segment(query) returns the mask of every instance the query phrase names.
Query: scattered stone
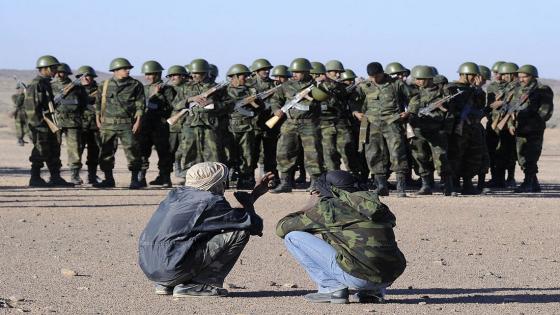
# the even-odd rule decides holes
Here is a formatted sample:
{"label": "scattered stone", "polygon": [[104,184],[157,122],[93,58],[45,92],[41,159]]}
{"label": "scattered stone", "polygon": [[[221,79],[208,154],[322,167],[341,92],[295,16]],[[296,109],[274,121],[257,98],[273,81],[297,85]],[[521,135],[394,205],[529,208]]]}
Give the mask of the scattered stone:
{"label": "scattered stone", "polygon": [[407,286],[409,287],[406,289],[411,290],[413,289],[413,286]]}
{"label": "scattered stone", "polygon": [[377,311],[374,309],[364,309],[364,312],[369,313],[374,313]]}
{"label": "scattered stone", "polygon": [[436,310],[443,310],[443,308],[441,307],[437,307]]}
{"label": "scattered stone", "polygon": [[422,238],[419,240],[424,241],[430,241],[430,239],[426,238]]}
{"label": "scattered stone", "polygon": [[16,308],[16,311],[24,313],[27,312],[31,312],[29,310],[21,308]]}
{"label": "scattered stone", "polygon": [[79,274],[75,271],[70,269],[62,268],[61,270],[61,274],[66,277],[73,277],[78,275]]}
{"label": "scattered stone", "polygon": [[458,242],[458,240],[456,239],[452,239],[452,242]]}
{"label": "scattered stone", "polygon": [[17,302],[24,301],[24,298],[17,296],[11,296],[10,295],[9,300],[13,302]]}
{"label": "scattered stone", "polygon": [[431,298],[427,295],[424,295],[420,297],[423,299],[427,299]]}
{"label": "scattered stone", "polygon": [[283,287],[290,288],[298,288],[298,285],[297,284],[289,283],[285,283],[284,285],[283,283]]}
{"label": "scattered stone", "polygon": [[520,244],[523,245],[528,245],[523,241],[521,241]]}
{"label": "scattered stone", "polygon": [[4,299],[0,298],[0,309],[3,308],[12,308],[12,306]]}
{"label": "scattered stone", "polygon": [[229,283],[228,286],[228,288],[233,289],[246,289],[246,287],[245,286],[241,286],[231,283]]}
{"label": "scattered stone", "polygon": [[276,282],[272,281],[271,281],[267,284],[270,286],[278,286],[278,284]]}
{"label": "scattered stone", "polygon": [[78,287],[77,290],[82,291],[87,291],[90,289],[87,287]]}
{"label": "scattered stone", "polygon": [[421,302],[419,302],[418,305],[425,305],[428,303],[423,301]]}
{"label": "scattered stone", "polygon": [[433,263],[436,264],[438,264],[442,266],[446,266],[447,264],[447,263],[442,257],[442,259],[434,261]]}
{"label": "scattered stone", "polygon": [[472,253],[467,253],[468,257],[469,256],[475,255]]}
{"label": "scattered stone", "polygon": [[17,221],[21,223],[25,223],[28,221],[25,219],[21,219]]}

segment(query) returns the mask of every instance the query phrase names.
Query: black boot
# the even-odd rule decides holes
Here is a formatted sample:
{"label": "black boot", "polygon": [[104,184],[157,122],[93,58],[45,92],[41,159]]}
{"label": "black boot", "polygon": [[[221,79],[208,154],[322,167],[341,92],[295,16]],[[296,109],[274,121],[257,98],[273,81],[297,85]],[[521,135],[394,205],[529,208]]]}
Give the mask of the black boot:
{"label": "black boot", "polygon": [[104,174],[105,178],[103,181],[99,182],[93,184],[93,187],[98,188],[114,188],[115,186],[115,181],[113,175],[113,171],[111,170],[107,171],[104,171]]}
{"label": "black boot", "polygon": [[406,178],[405,174],[398,173],[397,175],[396,173],[397,185],[397,189],[396,189],[398,198],[399,197],[406,197]]}
{"label": "black boot", "polygon": [[70,182],[75,185],[79,185],[83,184],[83,181],[80,176],[80,169],[72,169],[71,172],[71,177]]}
{"label": "black boot", "polygon": [[453,186],[453,181],[452,177],[447,175],[448,176],[442,176],[443,184],[443,194],[446,196],[457,196],[457,193],[454,191]]}
{"label": "black boot", "polygon": [[535,179],[537,177],[533,174],[530,174],[526,173],[525,176],[524,180],[521,184],[521,185],[514,189],[513,193],[526,193],[533,192],[533,188]]}
{"label": "black boot", "polygon": [[478,192],[473,185],[471,177],[463,177],[463,187],[461,193],[463,195],[476,195],[480,194]]}
{"label": "black boot", "polygon": [[533,180],[532,191],[533,192],[537,192],[535,193],[541,192],[541,187],[537,177],[535,173]]}
{"label": "black boot", "polygon": [[29,182],[29,187],[50,187],[49,183],[46,182],[41,176],[41,170],[40,168],[32,167],[31,172],[31,176]]}
{"label": "black boot", "polygon": [[292,177],[288,174],[283,174],[280,178],[280,184],[274,189],[270,190],[270,193],[276,194],[281,193],[287,193],[292,192],[293,186]]}
{"label": "black boot", "polygon": [[491,188],[505,188],[505,169],[497,167],[494,172],[494,174],[492,178],[486,187]]}
{"label": "black boot", "polygon": [[505,187],[508,188],[514,188],[516,187],[515,176],[515,166],[511,167],[509,167],[507,171],[507,178],[505,182]]}
{"label": "black boot", "polygon": [[144,172],[144,183],[145,181],[145,171],[132,171],[131,174],[131,181],[129,187],[129,189],[139,189],[145,187],[147,186],[141,183],[141,175],[140,174]]}
{"label": "black boot", "polygon": [[389,195],[389,191],[387,181],[387,177],[384,175],[375,175],[375,179],[376,185],[377,186],[376,191],[379,196],[387,196]]}
{"label": "black boot", "polygon": [[97,166],[88,166],[88,184],[94,185],[98,183],[97,172]]}
{"label": "black boot", "polygon": [[24,146],[25,142],[26,143],[23,138],[19,138],[17,142],[18,145],[20,146]]}
{"label": "black boot", "polygon": [[60,175],[60,170],[58,169],[53,169],[55,170],[50,170],[50,174],[51,174],[49,182],[50,185],[54,187],[72,187],[75,185],[74,184],[63,179]]}
{"label": "black boot", "polygon": [[182,170],[181,163],[179,161],[175,161],[177,162],[174,162],[174,176],[180,178],[181,178]]}
{"label": "black boot", "polygon": [[421,177],[422,183],[422,185],[420,189],[417,193],[417,195],[432,195],[432,189],[430,185],[430,181],[429,176],[423,176]]}
{"label": "black boot", "polygon": [[476,188],[479,193],[486,194],[490,192],[490,189],[486,187],[485,177],[486,175],[485,173],[481,173],[479,174],[477,180],[478,178],[477,186]]}
{"label": "black boot", "polygon": [[[142,170],[136,172],[138,176],[136,181],[138,182],[140,186],[139,188],[147,187],[146,176],[147,171],[146,170]],[[131,187],[132,185],[132,180],[131,182]],[[130,188],[133,189],[137,189],[135,188]]]}
{"label": "black boot", "polygon": [[173,187],[172,186],[172,185],[169,173],[164,173],[160,172],[158,176],[152,181],[148,183],[151,185],[163,186],[167,188]]}

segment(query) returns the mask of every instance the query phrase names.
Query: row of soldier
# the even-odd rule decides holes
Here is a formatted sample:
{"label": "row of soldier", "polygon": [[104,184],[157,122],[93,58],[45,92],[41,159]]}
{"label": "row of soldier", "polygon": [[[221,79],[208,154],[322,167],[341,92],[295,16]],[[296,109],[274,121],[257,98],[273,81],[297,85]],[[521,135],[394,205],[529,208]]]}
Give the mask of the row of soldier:
{"label": "row of soldier", "polygon": [[[411,177],[412,169],[422,179],[418,194],[433,194],[435,170],[441,178],[441,187],[444,195],[477,194],[488,188],[515,185],[514,171],[516,159],[524,172],[524,180],[515,192],[539,192],[537,161],[541,153],[544,129],[553,109],[551,89],[537,81],[538,73],[534,66],[526,65],[519,68],[514,63],[498,62],[491,69],[471,62],[462,63],[457,81],[449,82],[432,66],[416,66],[410,71],[397,62],[389,64],[384,68],[375,61],[367,66],[368,79],[357,78],[353,71],[344,68],[341,62],[333,60],[324,64],[297,57],[289,66],[273,66],[265,59],[256,59],[250,68],[238,63],[229,68],[226,83],[215,83],[219,70],[204,59],[195,59],[188,66],[171,65],[163,79],[164,68],[157,61],[149,60],[142,65],[145,85],[130,76],[131,63],[123,58],[115,58],[108,67],[114,76],[98,85],[94,68],[81,66],[72,81],[70,67],[51,56],[41,56],[37,62],[38,76],[29,84],[17,84],[23,89],[13,100],[25,111],[16,115],[29,129],[33,144],[30,187],[82,185],[80,174],[82,152],[87,148],[88,183],[100,188],[115,187],[113,172],[117,142],[124,149],[131,174],[130,189],[147,187],[146,174],[153,148],[157,151],[159,175],[148,184],[170,187],[172,170],[180,178],[194,164],[206,161],[222,161],[232,169],[228,184],[239,189],[251,189],[254,185],[254,172],[260,164],[261,173],[272,172],[277,176],[273,193],[291,192],[295,185],[295,172],[299,171],[301,181],[309,174],[311,189],[320,174],[344,167],[363,181],[369,180],[372,187],[381,195],[388,195],[390,186],[386,178],[395,172],[397,196],[405,196],[406,186],[415,184]],[[68,183],[60,175],[60,145],[63,133],[66,138],[71,179]],[[48,183],[40,177],[44,162],[52,175]],[[104,172],[104,180],[98,181],[97,166]],[[485,175],[490,170],[492,178],[485,184]],[[471,181],[478,175],[477,188]],[[495,79],[487,85],[492,71]],[[486,127],[480,123],[486,116]]]}

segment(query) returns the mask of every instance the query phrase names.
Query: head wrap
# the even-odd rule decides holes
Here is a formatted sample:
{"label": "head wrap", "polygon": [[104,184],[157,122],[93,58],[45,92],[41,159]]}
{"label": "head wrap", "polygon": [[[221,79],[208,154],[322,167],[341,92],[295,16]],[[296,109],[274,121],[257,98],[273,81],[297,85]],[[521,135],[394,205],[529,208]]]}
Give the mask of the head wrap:
{"label": "head wrap", "polygon": [[196,164],[187,170],[186,175],[185,182],[185,186],[188,186],[202,190],[211,190],[219,184],[223,184],[226,180],[228,176],[228,170],[227,166],[221,163],[215,162],[205,162]]}

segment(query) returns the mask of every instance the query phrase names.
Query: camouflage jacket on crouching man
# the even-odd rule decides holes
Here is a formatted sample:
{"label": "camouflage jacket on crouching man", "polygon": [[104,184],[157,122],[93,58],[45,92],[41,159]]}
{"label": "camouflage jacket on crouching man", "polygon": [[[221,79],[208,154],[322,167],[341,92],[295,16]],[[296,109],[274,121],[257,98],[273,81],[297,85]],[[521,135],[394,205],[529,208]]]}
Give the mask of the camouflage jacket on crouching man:
{"label": "camouflage jacket on crouching man", "polygon": [[276,230],[278,236],[283,237],[292,231],[302,231],[321,234],[324,240],[328,242],[337,252],[337,261],[342,269],[353,276],[376,283],[390,283],[403,273],[406,266],[405,258],[398,248],[393,230],[396,220],[394,214],[379,199],[375,193],[362,191],[352,193],[332,187],[334,198],[322,198],[316,206],[304,212],[297,212],[290,214],[279,221]]}

